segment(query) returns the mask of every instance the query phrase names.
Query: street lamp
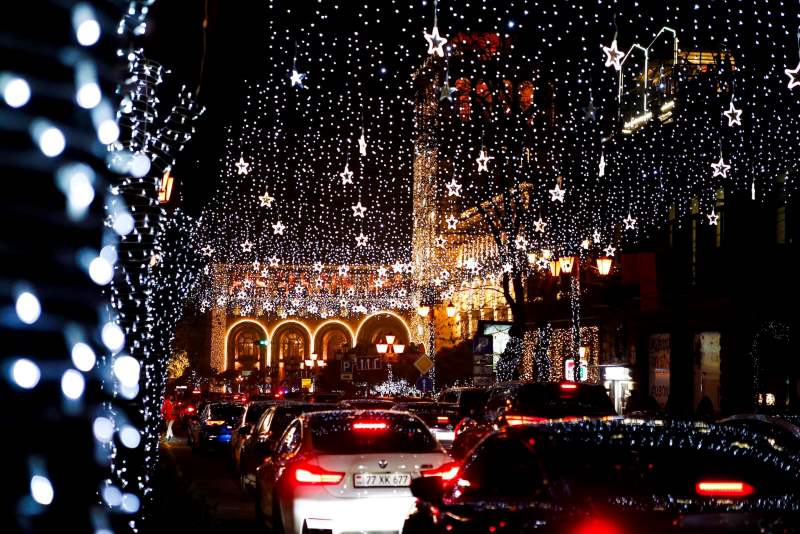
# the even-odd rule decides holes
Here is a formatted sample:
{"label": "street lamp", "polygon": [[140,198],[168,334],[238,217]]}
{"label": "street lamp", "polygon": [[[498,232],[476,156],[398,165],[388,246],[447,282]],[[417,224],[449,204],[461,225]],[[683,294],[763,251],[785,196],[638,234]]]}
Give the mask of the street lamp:
{"label": "street lamp", "polygon": [[385,343],[376,343],[376,350],[381,355],[385,355],[385,360],[387,364],[388,376],[387,378],[389,382],[393,381],[392,363],[397,361],[398,355],[403,353],[406,346],[400,343],[395,343],[396,336],[389,334],[385,335]]}
{"label": "street lamp", "polygon": [[599,275],[605,276],[609,274],[612,264],[612,258],[608,257],[600,257],[596,259],[596,262]]}
{"label": "street lamp", "polygon": [[456,315],[457,309],[454,304],[450,301],[446,308],[446,312],[448,317],[452,318]]}
{"label": "street lamp", "polygon": [[309,359],[307,359],[303,362],[305,366],[311,371],[312,385],[310,392],[315,392],[316,388],[316,379],[319,372],[321,368],[326,366],[327,362],[323,360],[319,360],[317,353],[311,353]]}

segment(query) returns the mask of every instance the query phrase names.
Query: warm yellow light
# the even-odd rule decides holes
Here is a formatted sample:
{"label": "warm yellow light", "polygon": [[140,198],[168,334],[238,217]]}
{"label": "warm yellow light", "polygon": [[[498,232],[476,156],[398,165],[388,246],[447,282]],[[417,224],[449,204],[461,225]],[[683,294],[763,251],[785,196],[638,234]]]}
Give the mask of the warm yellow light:
{"label": "warm yellow light", "polygon": [[575,258],[571,256],[567,256],[559,259],[560,268],[562,272],[567,273],[571,273],[575,260]]}
{"label": "warm yellow light", "polygon": [[318,356],[316,353],[312,353],[311,355],[310,353],[310,358],[313,362],[313,360],[317,360]]}
{"label": "warm yellow light", "polygon": [[588,351],[588,347],[584,346],[580,346],[582,347],[579,347],[579,356],[581,360],[585,360]]}
{"label": "warm yellow light", "polygon": [[456,314],[457,310],[455,306],[451,301],[447,306],[446,309],[447,316],[453,318]]}
{"label": "warm yellow light", "polygon": [[388,348],[388,344],[383,343],[379,343],[377,344],[376,345],[376,349],[378,353],[383,354],[387,352]]}
{"label": "warm yellow light", "polygon": [[561,271],[560,262],[554,260],[549,262],[550,270],[552,276],[559,276]]}
{"label": "warm yellow light", "polygon": [[396,354],[400,354],[404,352],[405,346],[406,345],[400,344],[395,344],[397,345],[393,345],[393,350]]}
{"label": "warm yellow light", "polygon": [[160,203],[164,204],[169,202],[171,195],[174,180],[170,173],[170,170],[168,169],[163,176],[160,183],[159,194],[158,198]]}
{"label": "warm yellow light", "polygon": [[391,345],[394,343],[396,336],[392,335],[387,335],[385,336],[386,342],[387,344]]}
{"label": "warm yellow light", "polygon": [[426,305],[420,305],[417,309],[418,314],[422,317],[427,317],[430,311],[430,307]]}
{"label": "warm yellow light", "polygon": [[551,258],[552,254],[551,250],[543,249],[541,252],[542,257],[549,260]]}
{"label": "warm yellow light", "polygon": [[600,275],[605,276],[609,274],[612,264],[612,259],[608,257],[599,257],[596,261],[598,271]]}
{"label": "warm yellow light", "polygon": [[305,366],[309,367],[313,367],[314,363],[314,361],[310,359],[304,361],[305,365]]}

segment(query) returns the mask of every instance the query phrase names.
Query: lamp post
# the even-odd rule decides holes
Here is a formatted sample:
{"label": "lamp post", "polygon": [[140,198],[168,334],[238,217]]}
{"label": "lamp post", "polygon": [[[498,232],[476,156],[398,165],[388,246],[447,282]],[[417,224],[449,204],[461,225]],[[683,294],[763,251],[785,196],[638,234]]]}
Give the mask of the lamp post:
{"label": "lamp post", "polygon": [[388,375],[387,380],[392,383],[393,377],[392,364],[398,360],[398,355],[403,353],[406,346],[400,343],[395,343],[396,336],[390,334],[386,334],[384,343],[376,343],[376,351],[386,360]]}
{"label": "lamp post", "polygon": [[309,359],[304,360],[304,365],[310,370],[311,374],[312,381],[312,385],[310,389],[310,393],[316,392],[316,386],[317,376],[321,368],[326,366],[327,362],[323,360],[319,360],[317,353],[311,353]]}
{"label": "lamp post", "polygon": [[416,310],[421,318],[428,318],[428,356],[434,364],[430,371],[431,385],[432,390],[435,390],[436,385],[435,376],[435,326],[433,308],[432,306],[425,303],[421,303]]}

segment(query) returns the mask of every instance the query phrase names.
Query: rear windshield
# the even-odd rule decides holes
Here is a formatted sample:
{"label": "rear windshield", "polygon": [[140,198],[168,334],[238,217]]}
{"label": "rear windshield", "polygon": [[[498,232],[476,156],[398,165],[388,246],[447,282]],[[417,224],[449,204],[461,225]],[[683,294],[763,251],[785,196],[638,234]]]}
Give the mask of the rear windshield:
{"label": "rear windshield", "polygon": [[[311,420],[310,427],[313,447],[321,453],[334,454],[357,454],[402,452],[403,453],[420,453],[438,451],[437,442],[425,425],[416,418],[401,415],[377,416],[373,414],[359,415],[337,415],[315,417]],[[362,425],[366,428],[357,428]]]}
{"label": "rear windshield", "polygon": [[244,408],[242,406],[232,405],[212,405],[210,409],[210,414],[212,419],[220,419],[229,420],[241,416]]}
{"label": "rear windshield", "polygon": [[278,407],[273,415],[269,430],[271,431],[273,436],[280,436],[292,421],[304,413],[328,410],[332,409],[330,405],[322,405],[309,404],[302,405]]}
{"label": "rear windshield", "polygon": [[520,411],[552,418],[571,416],[590,416],[611,415],[615,414],[613,406],[605,390],[601,387],[594,387],[582,386],[575,390],[562,390],[557,384],[543,386],[537,385],[522,385],[516,393],[514,400],[514,409]]}

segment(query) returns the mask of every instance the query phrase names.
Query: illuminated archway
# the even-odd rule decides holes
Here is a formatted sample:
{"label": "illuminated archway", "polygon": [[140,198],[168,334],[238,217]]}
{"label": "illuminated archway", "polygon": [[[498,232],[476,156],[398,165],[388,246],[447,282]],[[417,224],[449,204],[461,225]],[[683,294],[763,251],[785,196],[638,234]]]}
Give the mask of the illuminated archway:
{"label": "illuminated archway", "polygon": [[302,361],[309,357],[314,340],[314,336],[306,324],[298,321],[289,319],[280,322],[273,327],[270,342],[271,365],[281,368],[281,377],[286,373],[291,374],[299,370],[299,366]]}
{"label": "illuminated archway", "polygon": [[[398,341],[408,345],[412,338],[410,328],[403,317],[391,311],[380,311],[369,315],[364,318],[359,325],[356,331],[355,342],[374,343],[373,338],[378,330],[390,330],[398,337]],[[384,324],[374,324],[381,321]]]}
{"label": "illuminated archway", "polygon": [[241,319],[228,326],[225,337],[224,358],[224,364],[225,368],[221,370],[235,369],[236,350],[234,346],[237,335],[244,329],[250,327],[262,331],[265,344],[262,352],[259,348],[259,360],[258,358],[259,368],[265,364],[269,366],[269,355],[268,346],[270,338],[266,329],[260,322],[250,319]]}
{"label": "illuminated archway", "polygon": [[320,359],[334,359],[337,352],[344,348],[350,348],[355,346],[356,338],[350,326],[343,322],[338,320],[328,320],[318,326],[314,334],[314,351]]}

